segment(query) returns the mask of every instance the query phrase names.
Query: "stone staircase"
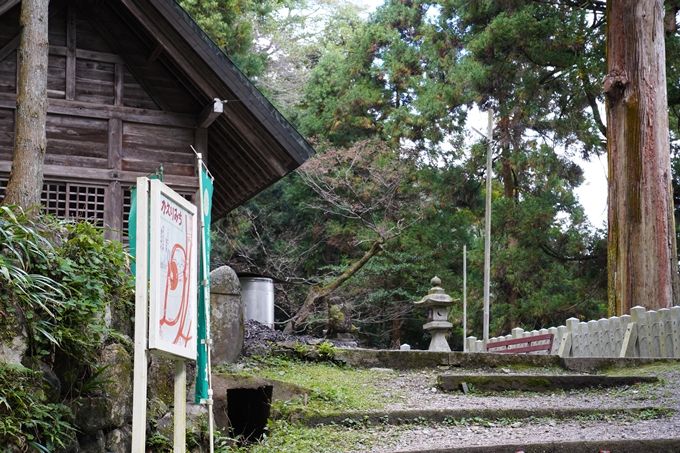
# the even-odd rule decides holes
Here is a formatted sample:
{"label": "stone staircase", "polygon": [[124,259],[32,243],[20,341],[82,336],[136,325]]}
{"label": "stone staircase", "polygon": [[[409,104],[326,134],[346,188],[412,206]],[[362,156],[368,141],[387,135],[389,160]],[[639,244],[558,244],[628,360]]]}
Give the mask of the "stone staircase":
{"label": "stone staircase", "polygon": [[[386,433],[401,426],[410,426],[393,447],[365,451],[404,453],[485,452],[502,453],[575,452],[658,453],[680,452],[680,417],[677,413],[680,396],[680,360],[571,358],[566,360],[555,356],[445,353],[422,351],[374,351],[354,349],[341,351],[340,358],[353,365],[385,370],[385,389],[406,382],[424,382],[401,404],[378,411],[357,411],[320,414],[302,411],[295,415],[296,420],[311,427],[320,425],[385,426]],[[669,371],[662,376],[637,375],[636,368],[665,362]]]}

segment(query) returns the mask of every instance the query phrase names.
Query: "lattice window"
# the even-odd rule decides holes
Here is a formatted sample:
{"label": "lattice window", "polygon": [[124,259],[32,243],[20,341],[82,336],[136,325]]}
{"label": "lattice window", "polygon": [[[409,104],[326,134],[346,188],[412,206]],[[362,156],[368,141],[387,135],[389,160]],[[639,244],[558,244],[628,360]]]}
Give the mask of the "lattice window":
{"label": "lattice window", "polygon": [[[94,223],[99,226],[104,225],[104,212],[107,187],[63,182],[45,181],[41,198],[44,213],[52,214],[61,219],[86,220]],[[127,237],[129,226],[128,219],[131,203],[131,189],[125,189],[123,195],[123,241],[127,242]],[[5,190],[8,181],[8,177],[0,177],[0,201],[4,198]],[[193,201],[193,193],[180,193],[187,201]]]}
{"label": "lattice window", "polygon": [[59,218],[77,220],[86,220],[92,222],[97,225],[102,226],[104,221],[104,209],[105,203],[106,187],[86,185],[72,183],[46,182],[43,186],[43,191],[41,197],[41,201],[43,205],[43,212],[54,215]]}
{"label": "lattice window", "polygon": [[[104,221],[104,211],[106,191],[106,187],[62,182],[46,181],[43,186],[43,190],[41,195],[42,211],[62,219],[86,220],[102,226]],[[8,179],[3,177],[0,181],[0,201],[4,198]]]}
{"label": "lattice window", "polygon": [[43,191],[41,195],[41,202],[43,205],[43,212],[52,214],[59,218],[66,218],[67,196],[67,185],[64,183],[52,183],[48,182],[43,185]]}
{"label": "lattice window", "polygon": [[106,187],[90,186],[68,184],[68,219],[85,220],[93,222],[99,225],[103,225],[106,189]]}
{"label": "lattice window", "polygon": [[129,227],[129,223],[128,219],[131,205],[131,189],[125,189],[123,196],[123,232],[125,237],[127,238]]}

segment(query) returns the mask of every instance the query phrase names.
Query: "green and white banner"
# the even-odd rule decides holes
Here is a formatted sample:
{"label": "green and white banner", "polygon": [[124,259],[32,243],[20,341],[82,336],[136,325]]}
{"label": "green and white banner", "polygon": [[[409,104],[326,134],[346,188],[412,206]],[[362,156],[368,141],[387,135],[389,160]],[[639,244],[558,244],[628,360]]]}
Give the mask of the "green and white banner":
{"label": "green and white banner", "polygon": [[201,177],[200,181],[202,225],[201,235],[202,245],[201,262],[199,268],[199,278],[198,331],[197,371],[195,401],[197,405],[209,399],[209,362],[208,355],[210,346],[206,340],[210,338],[210,326],[209,322],[210,312],[210,232],[213,186],[213,181],[201,164]]}

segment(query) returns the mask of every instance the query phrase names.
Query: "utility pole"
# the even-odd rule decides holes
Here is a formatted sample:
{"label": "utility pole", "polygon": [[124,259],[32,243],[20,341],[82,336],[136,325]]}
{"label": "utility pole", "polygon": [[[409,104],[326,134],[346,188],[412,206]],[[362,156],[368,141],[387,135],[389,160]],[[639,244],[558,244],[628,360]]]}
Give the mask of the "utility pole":
{"label": "utility pole", "polygon": [[490,289],[490,245],[491,223],[491,205],[492,183],[492,154],[493,132],[493,111],[490,107],[488,110],[488,128],[487,139],[488,145],[487,160],[486,183],[486,205],[485,228],[485,250],[484,273],[484,302],[483,325],[483,345],[486,346],[489,338],[489,311]]}

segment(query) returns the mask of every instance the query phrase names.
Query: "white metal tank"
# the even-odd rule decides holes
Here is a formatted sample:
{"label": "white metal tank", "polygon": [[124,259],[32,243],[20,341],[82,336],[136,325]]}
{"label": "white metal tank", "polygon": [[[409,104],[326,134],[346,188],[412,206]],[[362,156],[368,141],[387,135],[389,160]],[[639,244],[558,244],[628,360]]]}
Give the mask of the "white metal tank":
{"label": "white metal tank", "polygon": [[264,277],[239,277],[241,285],[242,298],[244,305],[244,314],[245,320],[253,319],[274,329],[274,283],[273,279]]}

